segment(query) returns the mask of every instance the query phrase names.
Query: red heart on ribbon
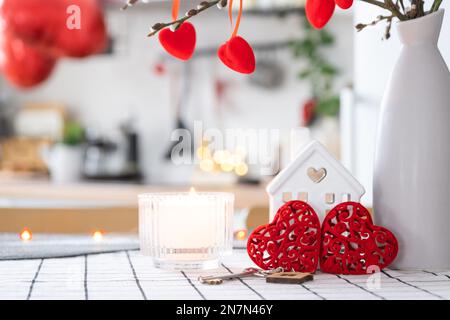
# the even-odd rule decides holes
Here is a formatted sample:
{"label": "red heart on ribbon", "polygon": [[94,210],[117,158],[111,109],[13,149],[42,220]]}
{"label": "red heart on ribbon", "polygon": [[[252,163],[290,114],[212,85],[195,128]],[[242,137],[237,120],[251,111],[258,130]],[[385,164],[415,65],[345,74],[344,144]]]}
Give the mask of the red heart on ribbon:
{"label": "red heart on ribbon", "polygon": [[169,28],[164,29],[159,32],[159,40],[164,49],[171,55],[179,59],[183,60],[187,60],[191,58],[194,52],[196,43],[196,32],[194,26],[189,22],[184,22],[177,30],[173,31]]}
{"label": "red heart on ribbon", "polygon": [[320,249],[320,222],[318,217],[313,208],[303,201],[290,201],[283,205],[278,211],[273,221],[269,224],[261,226],[255,229],[250,236],[247,243],[247,250],[250,257],[256,265],[265,270],[273,269],[281,267],[286,271],[309,272],[315,272],[318,266]]}
{"label": "red heart on ribbon", "polygon": [[353,4],[353,0],[335,0],[336,6],[337,4],[340,8],[346,10],[344,9],[349,9],[352,5]]}
{"label": "red heart on ribbon", "polygon": [[375,266],[382,269],[391,264],[396,257],[398,252],[398,243],[392,232],[385,228],[374,225],[370,214],[366,208],[359,203],[351,202],[346,202],[338,205],[331,210],[324,219],[322,226],[322,242],[320,262],[321,271],[336,274],[350,274],[354,275],[363,274],[367,274],[369,266]]}
{"label": "red heart on ribbon", "polygon": [[320,29],[324,27],[328,22],[331,18],[334,12],[336,4],[334,0],[307,0],[305,8],[306,14],[309,21],[315,28]]}
{"label": "red heart on ribbon", "polygon": [[239,36],[234,36],[228,41],[220,47],[218,51],[218,55],[221,61],[232,70],[245,74],[250,74],[254,72],[256,65],[256,61],[253,49],[246,40]]}

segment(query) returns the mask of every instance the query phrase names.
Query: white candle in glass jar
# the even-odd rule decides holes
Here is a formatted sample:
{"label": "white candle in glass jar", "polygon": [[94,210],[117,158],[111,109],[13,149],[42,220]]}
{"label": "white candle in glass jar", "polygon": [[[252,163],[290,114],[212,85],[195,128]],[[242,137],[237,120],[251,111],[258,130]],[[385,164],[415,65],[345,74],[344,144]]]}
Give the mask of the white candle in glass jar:
{"label": "white candle in glass jar", "polygon": [[193,268],[217,265],[219,255],[231,252],[232,242],[232,220],[234,196],[228,193],[198,193],[192,191],[188,193],[144,194],[139,197],[139,217],[141,248],[142,253],[153,256],[156,266],[172,268]]}
{"label": "white candle in glass jar", "polygon": [[217,218],[214,213],[216,202],[212,200],[192,192],[189,196],[162,200],[159,205],[159,223],[158,227],[161,232],[160,239],[162,246],[173,248],[195,248],[210,247],[216,245],[217,241],[216,229],[213,227],[217,222]]}

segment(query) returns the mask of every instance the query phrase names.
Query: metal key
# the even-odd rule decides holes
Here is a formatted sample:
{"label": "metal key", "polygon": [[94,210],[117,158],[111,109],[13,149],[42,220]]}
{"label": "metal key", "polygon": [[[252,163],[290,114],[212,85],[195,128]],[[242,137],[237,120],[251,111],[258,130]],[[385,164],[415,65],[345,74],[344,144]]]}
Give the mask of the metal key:
{"label": "metal key", "polygon": [[199,281],[204,284],[215,285],[222,284],[226,280],[232,280],[245,277],[254,276],[266,277],[266,276],[275,272],[281,272],[283,268],[279,268],[272,270],[266,271],[256,268],[247,268],[242,271],[243,272],[237,273],[224,275],[200,276],[198,278]]}

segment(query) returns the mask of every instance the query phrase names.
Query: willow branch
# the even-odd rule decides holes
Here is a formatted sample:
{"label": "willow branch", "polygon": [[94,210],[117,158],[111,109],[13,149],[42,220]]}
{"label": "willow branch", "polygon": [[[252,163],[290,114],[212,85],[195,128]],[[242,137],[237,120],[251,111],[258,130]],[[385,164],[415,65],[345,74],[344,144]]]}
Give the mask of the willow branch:
{"label": "willow branch", "polygon": [[391,16],[391,17],[387,19],[387,23],[385,31],[384,39],[386,40],[390,39],[391,35],[392,22],[393,16]]}
{"label": "willow branch", "polygon": [[140,0],[127,0],[127,1],[121,9],[124,10],[128,9],[127,8],[132,6],[138,2]]}
{"label": "willow branch", "polygon": [[379,7],[384,9],[389,10],[386,4],[383,2],[375,0],[360,0],[360,1],[368,3]]}
{"label": "willow branch", "polygon": [[[388,26],[392,20],[392,19],[396,16],[392,15],[387,16],[379,15],[375,20],[371,22],[366,24],[362,23],[357,24],[355,27],[357,30],[359,32],[366,28],[366,27],[373,26],[384,20],[388,22]],[[390,35],[389,33],[390,29],[390,28],[386,31],[385,37],[388,39]]]}
{"label": "willow branch", "polygon": [[369,4],[377,6],[381,8],[389,11],[396,17],[400,20],[403,21],[403,20],[407,20],[406,16],[400,12],[399,6],[396,4],[394,4],[392,0],[384,0],[384,2],[376,0],[361,0],[359,1],[365,2]]}
{"label": "willow branch", "polygon": [[405,11],[405,7],[403,1],[404,0],[399,0],[400,6],[403,11],[404,14],[406,10]]}
{"label": "willow branch", "polygon": [[174,26],[175,30],[184,22],[188,20],[202,12],[216,5],[222,8],[227,5],[227,0],[213,0],[211,1],[204,1],[199,4],[196,9],[191,9],[186,12],[185,16],[179,19],[170,22],[164,23],[157,23],[151,28],[151,32],[146,36],[150,37],[156,34],[160,31],[165,28]]}
{"label": "willow branch", "polygon": [[438,10],[440,8],[442,1],[443,0],[435,0],[431,8],[430,12],[434,12]]}
{"label": "willow branch", "polygon": [[386,4],[388,10],[392,12],[398,19],[402,21],[407,20],[407,18],[405,15],[401,13],[399,8],[398,5],[394,4],[395,3],[391,0],[385,0],[385,4]]}

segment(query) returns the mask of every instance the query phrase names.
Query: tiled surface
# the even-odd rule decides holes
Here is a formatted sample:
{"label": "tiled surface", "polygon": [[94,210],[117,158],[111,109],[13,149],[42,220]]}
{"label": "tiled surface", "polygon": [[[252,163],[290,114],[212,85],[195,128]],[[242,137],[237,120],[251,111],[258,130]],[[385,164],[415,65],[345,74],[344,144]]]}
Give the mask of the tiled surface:
{"label": "tiled surface", "polygon": [[[428,270],[414,271],[387,270],[371,276],[338,276],[319,273],[315,275],[314,281],[299,285],[267,284],[264,279],[255,277],[232,281],[228,281],[221,285],[213,286],[203,285],[197,281],[197,276],[212,273],[203,271],[172,272],[153,268],[150,258],[142,256],[135,250],[114,253],[82,256],[70,258],[5,261],[0,261],[0,299],[209,299],[373,299],[450,299],[450,271],[432,271]],[[252,265],[244,250],[235,250],[235,254],[225,260],[220,270],[213,273],[223,273],[236,272]]]}

